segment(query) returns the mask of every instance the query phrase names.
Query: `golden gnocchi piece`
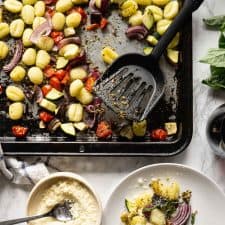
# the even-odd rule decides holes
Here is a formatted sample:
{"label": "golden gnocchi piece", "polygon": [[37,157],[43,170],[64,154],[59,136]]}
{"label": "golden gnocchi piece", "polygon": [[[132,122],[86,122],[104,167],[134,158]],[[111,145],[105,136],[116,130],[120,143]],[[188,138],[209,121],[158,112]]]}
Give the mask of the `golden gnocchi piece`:
{"label": "golden gnocchi piece", "polygon": [[31,40],[30,42],[30,37],[33,31],[31,28],[26,28],[23,33],[22,40],[24,46],[27,47],[31,46],[32,44]]}
{"label": "golden gnocchi piece", "polygon": [[80,25],[81,21],[82,18],[80,13],[76,12],[74,12],[70,14],[66,17],[66,25],[69,27],[76,28]]}
{"label": "golden gnocchi piece", "polygon": [[151,6],[147,6],[145,9],[145,11],[148,10],[150,10],[152,13],[154,20],[154,21],[158,22],[156,21],[162,20],[163,16],[163,11],[160,7],[153,5],[149,5]]}
{"label": "golden gnocchi piece", "polygon": [[36,50],[33,48],[27,48],[22,57],[22,61],[25,65],[30,66],[35,64],[36,60]]}
{"label": "golden gnocchi piece", "polygon": [[18,87],[13,85],[9,85],[8,87],[7,85],[6,91],[6,95],[9,100],[17,102],[22,101],[26,98],[25,97],[24,93],[22,89]]}
{"label": "golden gnocchi piece", "polygon": [[177,15],[179,11],[179,5],[178,1],[172,1],[170,2],[165,6],[164,11],[164,18],[168,19],[172,19],[177,16]]}
{"label": "golden gnocchi piece", "polygon": [[10,30],[9,29],[9,25],[7,23],[3,22],[1,22],[0,25],[0,39],[4,38],[5,37],[9,34]]}
{"label": "golden gnocchi piece", "polygon": [[107,46],[108,47],[103,48],[101,52],[101,54],[102,58],[105,63],[110,64],[117,58],[118,58],[118,55],[111,47]]}
{"label": "golden gnocchi piece", "polygon": [[76,97],[81,103],[85,105],[90,104],[93,100],[93,96],[90,92],[85,89],[87,88],[82,88],[79,93]]}
{"label": "golden gnocchi piece", "polygon": [[58,0],[56,4],[56,11],[61,12],[63,13],[67,11],[73,7],[73,4],[71,0]]}
{"label": "golden gnocchi piece", "polygon": [[159,6],[164,6],[169,2],[172,0],[152,0],[152,3]]}
{"label": "golden gnocchi piece", "polygon": [[82,67],[77,67],[72,69],[71,68],[70,74],[70,78],[72,81],[78,79],[82,80],[83,79],[88,75],[86,70]]}
{"label": "golden gnocchi piece", "polygon": [[8,54],[9,50],[9,48],[7,44],[5,42],[1,41],[0,42],[0,60],[4,59]]}
{"label": "golden gnocchi piece", "polygon": [[63,13],[59,12],[58,12],[54,13],[54,14],[52,18],[52,24],[54,29],[58,31],[59,31],[63,30],[65,23],[66,19]]}
{"label": "golden gnocchi piece", "polygon": [[17,20],[13,20],[10,25],[10,35],[13,37],[19,38],[20,37],[23,35],[24,27],[25,26],[23,20],[21,19],[15,19]]}
{"label": "golden gnocchi piece", "polygon": [[60,55],[67,59],[72,59],[79,55],[80,51],[80,49],[78,45],[74,44],[68,44],[66,45],[60,49],[59,54]]}
{"label": "golden gnocchi piece", "polygon": [[156,28],[157,32],[161,35],[163,35],[171,24],[173,22],[171,20],[163,19],[157,22],[157,27]]}
{"label": "golden gnocchi piece", "polygon": [[44,1],[37,1],[34,6],[35,17],[36,16],[40,17],[44,16],[45,12],[45,5]]}
{"label": "golden gnocchi piece", "polygon": [[36,57],[36,66],[42,69],[44,69],[50,62],[50,58],[51,60],[49,53],[48,55],[47,51],[43,50],[39,50]]}
{"label": "golden gnocchi piece", "polygon": [[83,118],[83,106],[79,103],[73,103],[75,104],[70,104],[67,112],[67,116],[69,120],[69,121],[74,122],[80,122]]}
{"label": "golden gnocchi piece", "polygon": [[157,38],[152,35],[148,35],[146,39],[150,44],[154,46],[157,45],[158,41],[159,40],[155,39]]}
{"label": "golden gnocchi piece", "polygon": [[35,8],[30,5],[26,5],[24,6],[23,7],[21,12],[21,16],[24,22],[24,23],[29,25],[33,23],[35,15],[34,9]]}
{"label": "golden gnocchi piece", "polygon": [[28,71],[28,76],[30,80],[33,84],[37,84],[38,85],[42,83],[43,81],[43,77],[44,79],[43,73],[41,69],[37,67],[31,67]]}
{"label": "golden gnocchi piece", "polygon": [[33,30],[34,30],[39,26],[46,21],[46,18],[37,16],[36,18],[35,16],[32,26]]}
{"label": "golden gnocchi piece", "polygon": [[22,9],[23,6],[21,2],[16,0],[8,0],[4,1],[4,6],[9,12],[14,13],[19,13]]}
{"label": "golden gnocchi piece", "polygon": [[76,97],[84,86],[83,82],[81,80],[77,79],[78,80],[74,80],[70,85],[69,92],[72,97]]}
{"label": "golden gnocchi piece", "polygon": [[51,51],[54,45],[54,43],[53,39],[47,36],[44,36],[40,37],[38,41],[37,46],[38,47],[43,50],[50,51]]}
{"label": "golden gnocchi piece", "polygon": [[37,0],[22,0],[24,6],[25,5],[31,5],[35,4]]}
{"label": "golden gnocchi piece", "polygon": [[14,69],[10,72],[10,76],[11,80],[15,81],[13,82],[18,82],[23,80],[26,74],[26,73],[25,69],[21,66],[18,66],[14,67]]}
{"label": "golden gnocchi piece", "polygon": [[130,17],[128,23],[132,26],[137,26],[142,24],[142,16],[143,16],[141,11],[138,10],[135,14]]}
{"label": "golden gnocchi piece", "polygon": [[127,0],[121,5],[120,9],[121,7],[121,14],[123,17],[127,17],[131,16],[136,13],[136,12],[138,8],[138,3],[137,5],[136,1],[132,0]]}
{"label": "golden gnocchi piece", "polygon": [[75,35],[76,32],[74,28],[72,27],[67,27],[64,29],[64,33],[65,37],[67,37]]}
{"label": "golden gnocchi piece", "polygon": [[9,115],[10,119],[14,120],[18,120],[22,118],[24,111],[24,105],[20,102],[16,102],[11,104],[10,103],[9,110]]}

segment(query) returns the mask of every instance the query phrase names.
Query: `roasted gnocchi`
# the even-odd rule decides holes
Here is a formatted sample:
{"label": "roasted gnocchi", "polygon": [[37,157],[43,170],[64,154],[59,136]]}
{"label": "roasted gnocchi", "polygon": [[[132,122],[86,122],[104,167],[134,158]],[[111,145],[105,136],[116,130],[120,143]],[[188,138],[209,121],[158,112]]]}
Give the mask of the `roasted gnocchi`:
{"label": "roasted gnocchi", "polygon": [[40,85],[43,81],[43,77],[44,78],[42,70],[38,67],[31,67],[28,71],[28,76],[31,82],[34,84]]}
{"label": "roasted gnocchi", "polygon": [[103,48],[101,52],[101,54],[102,58],[105,63],[110,64],[117,58],[118,58],[118,55],[111,47],[107,46],[108,47]]}
{"label": "roasted gnocchi", "polygon": [[0,39],[4,38],[5,37],[9,34],[10,30],[9,29],[9,25],[7,23],[1,22],[0,25]]}
{"label": "roasted gnocchi", "polygon": [[35,64],[36,60],[36,50],[33,48],[27,48],[22,57],[22,61],[25,65],[30,66]]}
{"label": "roasted gnocchi", "polygon": [[9,110],[9,115],[10,119],[14,120],[18,120],[22,118],[24,111],[24,105],[20,102],[16,102],[11,104],[10,103]]}
{"label": "roasted gnocchi", "polygon": [[4,1],[4,6],[9,12],[14,13],[19,13],[22,9],[23,6],[21,2],[16,0],[8,0]]}
{"label": "roasted gnocchi", "polygon": [[18,38],[22,36],[24,29],[25,25],[22,19],[17,19],[13,21],[12,21],[10,25],[10,34],[13,38],[14,37]]}
{"label": "roasted gnocchi", "polygon": [[30,42],[30,37],[33,31],[31,28],[26,28],[23,33],[22,40],[24,46],[27,47],[31,46],[32,44],[31,40]]}
{"label": "roasted gnocchi", "polygon": [[9,49],[8,45],[4,42],[2,41],[0,41],[0,60],[4,59],[4,57],[5,59],[8,54],[9,50]]}
{"label": "roasted gnocchi", "polygon": [[44,16],[45,12],[45,2],[43,1],[37,1],[34,6],[34,10],[35,16],[40,17]]}
{"label": "roasted gnocchi", "polygon": [[9,100],[16,102],[23,101],[25,97],[23,90],[21,88],[14,85],[9,85],[8,87],[7,85],[6,91],[6,95]]}
{"label": "roasted gnocchi", "polygon": [[80,25],[81,21],[82,18],[80,13],[76,12],[74,12],[70,14],[66,17],[66,25],[69,27],[76,28]]}
{"label": "roasted gnocchi", "polygon": [[42,69],[44,69],[50,62],[50,56],[47,51],[43,50],[39,50],[37,53],[36,60],[36,66]]}
{"label": "roasted gnocchi", "polygon": [[64,14],[60,12],[57,12],[53,15],[52,20],[52,24],[54,29],[58,31],[59,31],[63,30],[65,23],[66,20]]}
{"label": "roasted gnocchi", "polygon": [[25,69],[21,66],[17,66],[10,72],[10,76],[11,80],[15,81],[13,82],[18,82],[23,80],[26,74],[26,73]]}
{"label": "roasted gnocchi", "polygon": [[21,16],[25,24],[31,25],[33,22],[35,15],[34,7],[33,7],[30,5],[26,5],[24,6],[23,7],[21,12]]}
{"label": "roasted gnocchi", "polygon": [[127,17],[131,16],[136,13],[137,9],[138,9],[138,5],[136,1],[132,0],[127,0],[121,5],[120,9],[121,7],[121,14],[123,17]]}

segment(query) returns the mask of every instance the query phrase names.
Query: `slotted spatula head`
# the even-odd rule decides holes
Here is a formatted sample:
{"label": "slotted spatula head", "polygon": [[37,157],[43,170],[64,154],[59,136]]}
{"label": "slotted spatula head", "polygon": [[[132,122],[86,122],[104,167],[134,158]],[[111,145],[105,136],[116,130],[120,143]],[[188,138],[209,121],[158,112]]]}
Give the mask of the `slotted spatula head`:
{"label": "slotted spatula head", "polygon": [[108,70],[104,73],[102,79],[98,83],[95,90],[98,96],[100,96],[108,107],[109,107],[121,117],[132,120],[143,120],[148,114],[163,94],[164,90],[164,78],[162,72],[158,69],[157,62],[149,61],[149,58],[143,56],[138,54],[127,54],[122,56],[113,63],[113,66],[110,66]]}
{"label": "slotted spatula head", "polygon": [[203,0],[185,0],[182,8],[179,14],[158,42],[150,56],[145,56],[138,54],[127,54],[120,57],[109,67],[98,82],[95,90],[98,96],[100,96],[107,106],[109,107],[120,116],[127,119],[140,121],[146,118],[148,114],[156,104],[162,96],[164,91],[164,76],[158,65],[158,61],[170,42],[179,30],[189,18],[193,12],[200,6]]}

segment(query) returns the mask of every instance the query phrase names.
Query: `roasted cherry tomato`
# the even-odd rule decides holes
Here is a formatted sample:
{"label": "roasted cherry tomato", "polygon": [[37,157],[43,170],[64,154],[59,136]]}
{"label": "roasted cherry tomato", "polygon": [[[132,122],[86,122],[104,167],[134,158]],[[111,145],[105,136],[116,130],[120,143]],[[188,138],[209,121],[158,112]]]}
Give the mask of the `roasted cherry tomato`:
{"label": "roasted cherry tomato", "polygon": [[66,85],[69,83],[70,79],[69,73],[67,70],[66,73],[64,77],[61,81],[61,84]]}
{"label": "roasted cherry tomato", "polygon": [[56,71],[52,66],[49,65],[45,67],[44,71],[44,75],[49,78],[55,75]]}
{"label": "roasted cherry tomato", "polygon": [[103,29],[107,26],[108,22],[108,20],[107,19],[103,17],[101,20],[100,24],[100,28]]}
{"label": "roasted cherry tomato", "polygon": [[57,31],[52,31],[50,35],[53,39],[56,45],[57,44],[64,38],[64,36],[63,32]]}
{"label": "roasted cherry tomato", "polygon": [[25,127],[19,125],[17,126],[12,126],[12,132],[15,137],[21,138],[25,137],[28,131],[28,129],[29,128]]}
{"label": "roasted cherry tomato", "polygon": [[99,28],[99,24],[93,23],[95,24],[92,24],[86,27],[86,30],[89,31],[95,30]]}
{"label": "roasted cherry tomato", "polygon": [[50,122],[54,117],[53,115],[47,112],[43,111],[39,113],[39,116],[40,120],[41,120],[46,123]]}
{"label": "roasted cherry tomato", "polygon": [[168,135],[166,131],[162,129],[156,129],[151,132],[151,137],[155,140],[164,141],[167,137]]}
{"label": "roasted cherry tomato", "polygon": [[61,70],[57,70],[55,73],[55,75],[60,81],[63,80],[63,79],[67,72],[66,70],[60,69]]}
{"label": "roasted cherry tomato", "polygon": [[61,91],[61,84],[59,79],[55,76],[54,76],[50,78],[50,82],[49,82],[51,86],[59,91]]}
{"label": "roasted cherry tomato", "polygon": [[92,92],[93,88],[95,84],[96,78],[92,76],[88,77],[85,83],[85,88],[90,92]]}
{"label": "roasted cherry tomato", "polygon": [[104,139],[108,138],[112,136],[112,131],[109,124],[105,121],[101,121],[97,126],[96,134],[98,138],[100,138]]}
{"label": "roasted cherry tomato", "polygon": [[44,96],[46,96],[48,93],[52,88],[52,86],[48,84],[47,84],[45,85],[44,85],[41,89]]}

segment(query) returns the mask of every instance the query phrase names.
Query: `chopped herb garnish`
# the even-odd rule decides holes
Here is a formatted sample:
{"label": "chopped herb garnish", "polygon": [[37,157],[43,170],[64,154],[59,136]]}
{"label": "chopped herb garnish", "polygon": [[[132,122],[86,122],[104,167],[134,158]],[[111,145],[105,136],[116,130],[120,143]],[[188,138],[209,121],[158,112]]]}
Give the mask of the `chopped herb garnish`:
{"label": "chopped herb garnish", "polygon": [[197,211],[196,211],[192,213],[191,216],[191,225],[194,225],[196,220]]}

